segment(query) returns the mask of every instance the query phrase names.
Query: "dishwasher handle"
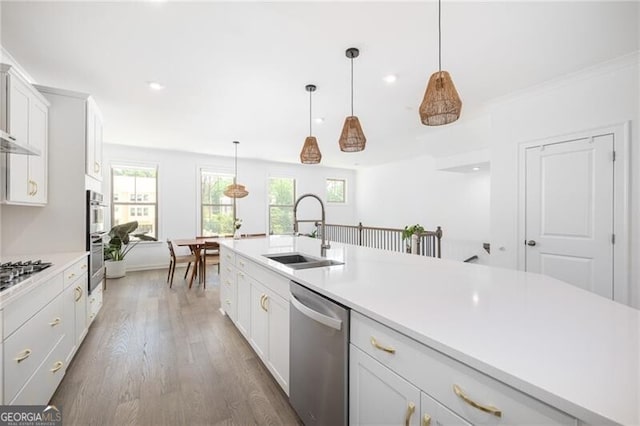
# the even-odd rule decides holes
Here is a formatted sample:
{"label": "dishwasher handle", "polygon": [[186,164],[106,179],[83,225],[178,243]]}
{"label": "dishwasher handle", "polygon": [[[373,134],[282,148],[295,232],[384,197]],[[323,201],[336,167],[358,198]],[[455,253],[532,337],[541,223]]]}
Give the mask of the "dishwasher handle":
{"label": "dishwasher handle", "polygon": [[340,331],[342,327],[342,321],[325,315],[318,312],[308,307],[302,303],[292,294],[290,300],[292,305],[300,312],[306,316],[324,325],[336,330]]}

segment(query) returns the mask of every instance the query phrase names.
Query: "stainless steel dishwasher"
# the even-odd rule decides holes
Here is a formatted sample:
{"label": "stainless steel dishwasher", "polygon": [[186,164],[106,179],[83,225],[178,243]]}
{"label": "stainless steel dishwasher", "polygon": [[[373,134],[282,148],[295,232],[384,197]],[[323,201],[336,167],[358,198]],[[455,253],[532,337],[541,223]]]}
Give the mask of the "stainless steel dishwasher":
{"label": "stainless steel dishwasher", "polygon": [[290,285],[290,401],[299,416],[306,425],[348,425],[348,359],[350,310],[292,281]]}

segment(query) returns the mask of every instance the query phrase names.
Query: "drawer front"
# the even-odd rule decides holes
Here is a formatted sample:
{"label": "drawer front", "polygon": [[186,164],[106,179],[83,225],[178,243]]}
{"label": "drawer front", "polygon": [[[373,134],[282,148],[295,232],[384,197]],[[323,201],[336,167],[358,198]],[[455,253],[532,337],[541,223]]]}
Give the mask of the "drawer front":
{"label": "drawer front", "polygon": [[71,284],[81,277],[81,276],[87,272],[88,265],[86,256],[84,258],[66,269],[63,274],[64,280],[64,288],[67,288]]}
{"label": "drawer front", "polygon": [[61,381],[66,371],[65,354],[65,340],[71,337],[64,335],[42,363],[34,374],[10,403],[12,405],[47,405]]}
{"label": "drawer front", "polygon": [[18,300],[8,305],[4,310],[4,337],[7,337],[21,326],[26,321],[63,291],[63,274],[59,274],[47,281],[40,284],[30,292],[24,295]]}
{"label": "drawer front", "polygon": [[286,300],[289,300],[289,280],[286,278],[278,274],[273,272],[262,266],[257,264],[253,261],[247,259],[242,256],[238,255],[236,257],[236,267],[239,274],[244,272]]}
{"label": "drawer front", "polygon": [[221,263],[224,265],[235,265],[236,261],[236,254],[230,249],[222,245],[220,245],[220,255]]}
{"label": "drawer front", "polygon": [[474,424],[511,425],[516,424],[577,424],[575,419],[465,365],[356,312],[352,312],[351,323],[351,341],[361,349],[414,384],[422,390],[464,419]]}
{"label": "drawer front", "polygon": [[28,379],[40,365],[60,338],[64,335],[64,321],[69,320],[63,316],[63,297],[57,297],[5,341],[4,346],[5,352],[4,369],[5,401],[10,401],[24,385]]}
{"label": "drawer front", "polygon": [[102,306],[103,300],[103,293],[102,284],[99,284],[92,292],[88,297],[87,307],[88,317],[88,324],[91,324],[96,317]]}
{"label": "drawer front", "polygon": [[432,398],[423,392],[421,394],[421,406],[420,421],[422,426],[428,426],[432,425],[443,426],[471,426],[471,424],[467,422],[436,401]]}

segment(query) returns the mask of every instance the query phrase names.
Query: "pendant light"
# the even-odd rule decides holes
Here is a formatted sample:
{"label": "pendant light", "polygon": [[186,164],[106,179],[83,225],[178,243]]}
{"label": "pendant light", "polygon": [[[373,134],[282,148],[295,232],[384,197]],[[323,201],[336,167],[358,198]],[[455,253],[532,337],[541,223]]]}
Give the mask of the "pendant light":
{"label": "pendant light", "polygon": [[235,171],[233,180],[233,184],[230,185],[225,189],[224,194],[228,197],[235,199],[239,198],[243,198],[247,196],[248,192],[243,185],[237,184],[237,152],[239,141],[232,141],[235,145]]}
{"label": "pendant light", "polygon": [[365,150],[366,139],[362,130],[358,117],[354,116],[353,111],[353,59],[359,56],[359,50],[356,48],[350,48],[346,50],[346,57],[351,60],[351,116],[346,117],[340,138],[339,143],[341,151],[346,152],[356,152]]}
{"label": "pendant light", "polygon": [[448,124],[455,121],[459,118],[461,113],[462,103],[450,75],[447,71],[442,71],[441,62],[441,0],[438,0],[438,28],[439,70],[431,75],[425,93],[424,97],[419,109],[421,122],[425,125],[432,126],[436,126]]}
{"label": "pendant light", "polygon": [[303,164],[319,164],[322,158],[316,138],[312,134],[312,94],[316,89],[315,85],[310,84],[305,86],[305,90],[309,93],[309,136],[305,140],[302,150],[300,154],[300,159]]}

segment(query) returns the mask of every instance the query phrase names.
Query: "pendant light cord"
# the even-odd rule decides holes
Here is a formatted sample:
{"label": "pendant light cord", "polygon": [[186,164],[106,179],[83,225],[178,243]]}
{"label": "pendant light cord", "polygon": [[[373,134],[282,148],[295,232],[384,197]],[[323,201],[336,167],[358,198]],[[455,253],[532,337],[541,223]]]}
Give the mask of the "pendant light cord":
{"label": "pendant light cord", "polygon": [[354,105],[353,101],[354,95],[353,74],[353,57],[351,57],[351,116],[355,115],[354,114],[354,109],[353,105]]}
{"label": "pendant light cord", "polygon": [[441,0],[438,0],[438,35],[439,55],[439,72],[441,72],[441,21]]}
{"label": "pendant light cord", "polygon": [[309,136],[312,136],[312,92],[310,89],[309,94],[310,101],[309,99],[310,104],[309,113]]}
{"label": "pendant light cord", "polygon": [[235,148],[235,158],[234,183],[234,184],[238,183],[236,182],[237,178],[237,149],[238,143],[234,142]]}

